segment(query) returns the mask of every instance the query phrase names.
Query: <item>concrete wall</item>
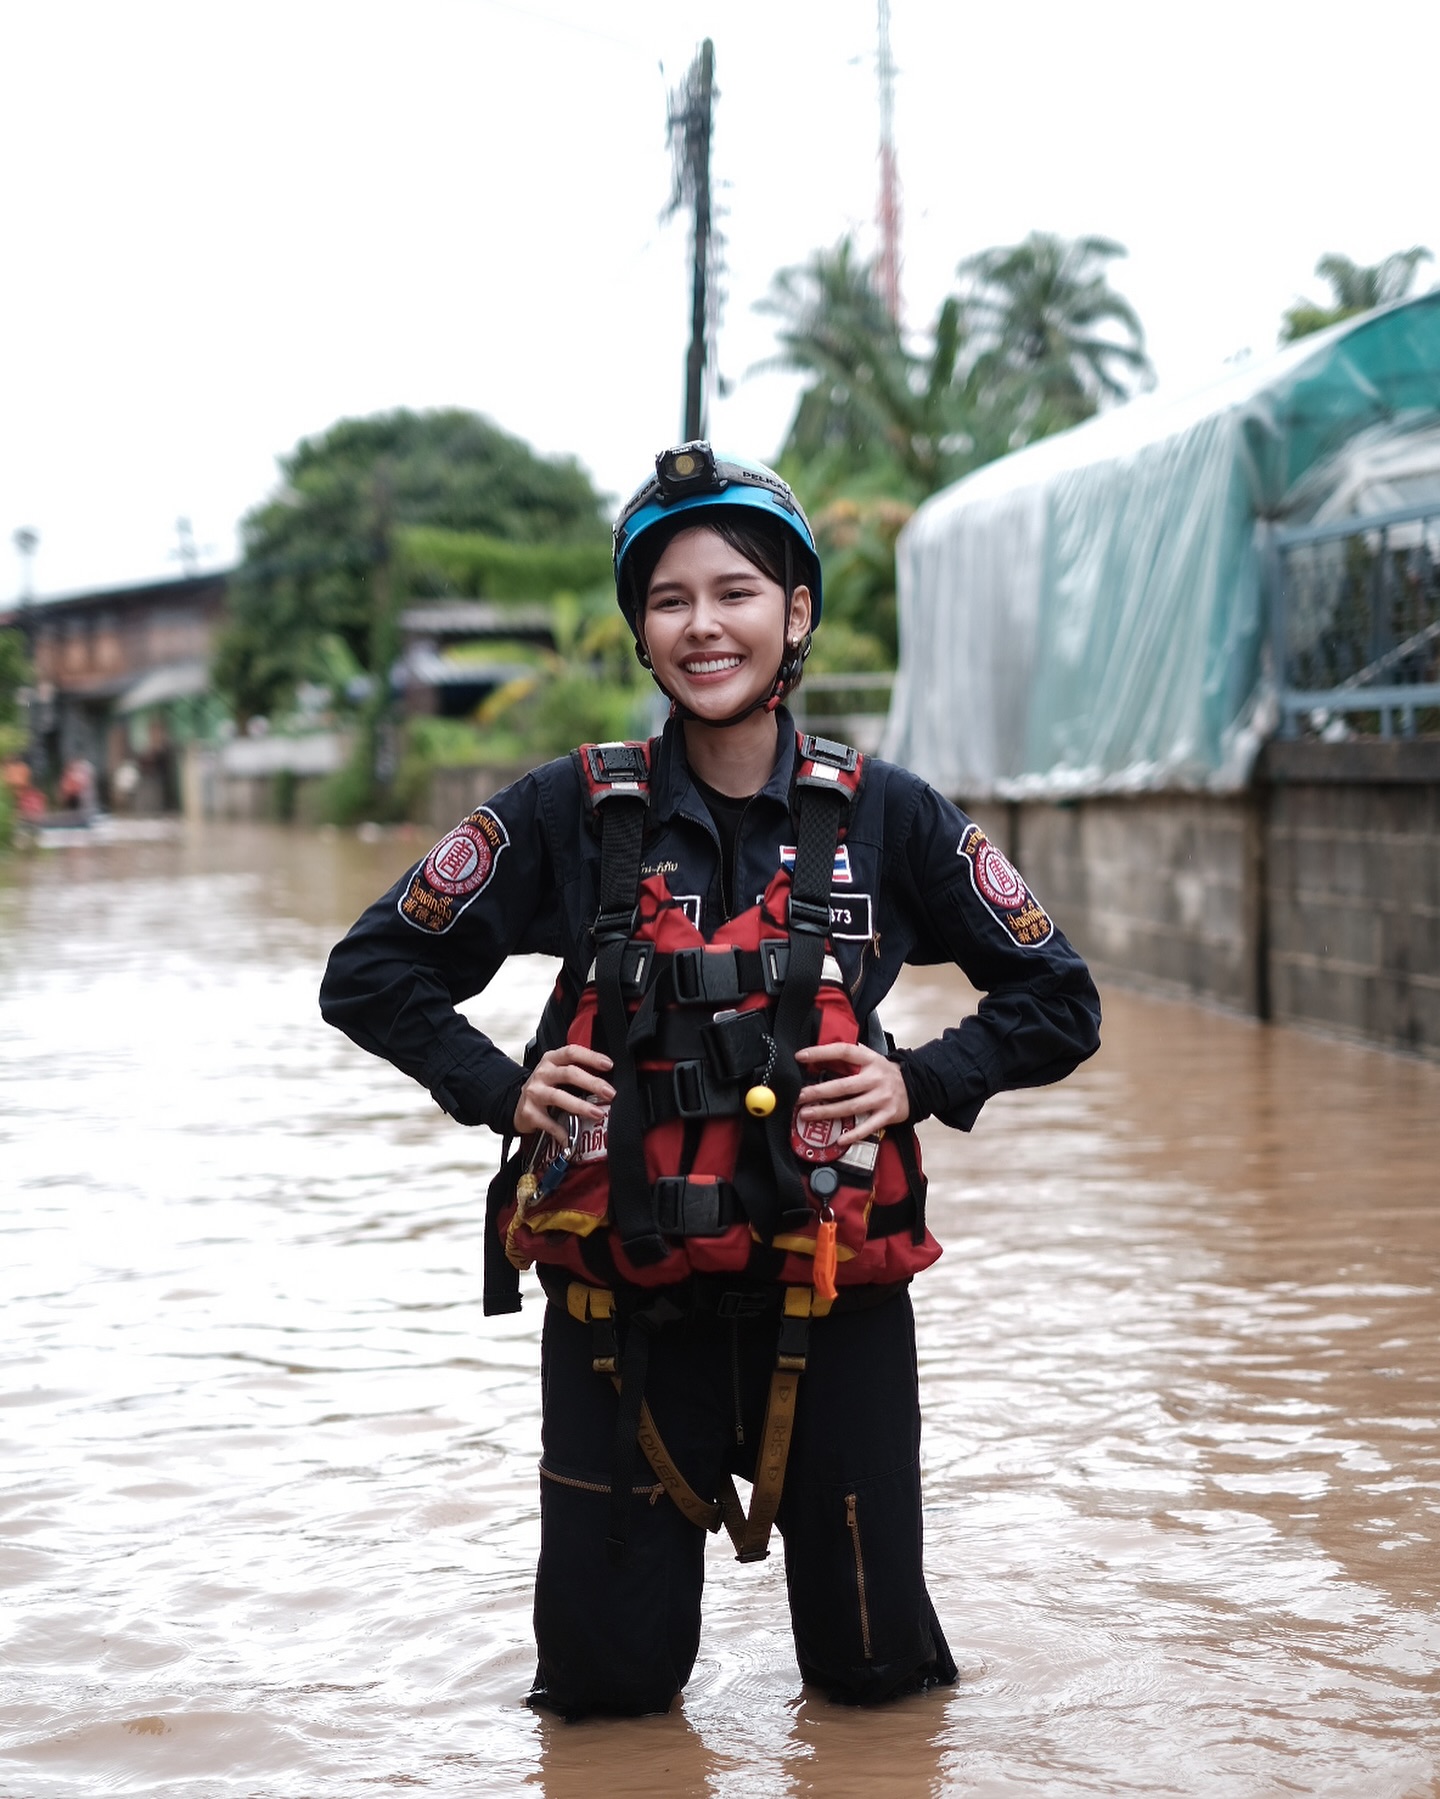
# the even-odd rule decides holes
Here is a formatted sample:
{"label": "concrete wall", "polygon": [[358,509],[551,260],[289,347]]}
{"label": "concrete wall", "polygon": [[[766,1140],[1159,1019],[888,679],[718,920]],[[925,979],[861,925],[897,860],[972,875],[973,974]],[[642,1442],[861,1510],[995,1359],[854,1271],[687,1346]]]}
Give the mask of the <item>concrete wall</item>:
{"label": "concrete wall", "polygon": [[1315,1024],[1433,1055],[1440,1055],[1440,742],[1419,740],[1328,745],[1304,743],[1271,745],[1264,764],[1268,877],[1268,969],[1272,1017]]}
{"label": "concrete wall", "polygon": [[438,831],[446,830],[493,795],[528,771],[530,763],[509,765],[442,768],[433,771],[423,806],[419,808],[420,821],[427,823]]}
{"label": "concrete wall", "polygon": [[1100,978],[1209,1000],[1262,1017],[1312,1025],[1440,1058],[1440,741],[1271,744],[1250,792],[1234,797],[1176,794],[1091,799],[1064,804],[978,805],[972,814],[1013,859]]}

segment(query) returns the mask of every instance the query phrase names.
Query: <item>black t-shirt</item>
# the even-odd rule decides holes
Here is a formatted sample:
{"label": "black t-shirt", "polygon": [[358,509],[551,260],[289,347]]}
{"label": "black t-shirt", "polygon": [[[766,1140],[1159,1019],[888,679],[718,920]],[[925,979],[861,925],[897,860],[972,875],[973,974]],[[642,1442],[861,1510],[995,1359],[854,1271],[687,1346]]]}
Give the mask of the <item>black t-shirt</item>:
{"label": "black t-shirt", "polygon": [[754,795],[736,797],[720,793],[694,775],[692,769],[691,778],[708,809],[720,840],[722,863],[723,903],[726,916],[730,916],[738,901],[734,891],[737,839],[740,822]]}

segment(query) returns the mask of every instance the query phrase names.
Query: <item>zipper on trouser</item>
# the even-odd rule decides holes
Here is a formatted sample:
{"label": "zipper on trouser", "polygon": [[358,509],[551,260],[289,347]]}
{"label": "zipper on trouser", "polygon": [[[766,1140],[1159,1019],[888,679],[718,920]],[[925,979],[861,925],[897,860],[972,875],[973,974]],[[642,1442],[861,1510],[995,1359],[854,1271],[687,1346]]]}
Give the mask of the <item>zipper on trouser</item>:
{"label": "zipper on trouser", "polygon": [[865,1568],[857,1515],[857,1495],[852,1493],[845,1496],[846,1522],[851,1535],[855,1564],[857,1591],[863,1652],[866,1660],[872,1659],[872,1651],[867,1600]]}
{"label": "zipper on trouser", "polygon": [[[563,1475],[551,1470],[542,1463],[538,1469],[541,1479],[579,1490],[599,1494],[609,1495],[612,1490],[610,1482],[600,1483]],[[652,1484],[631,1486],[632,1495],[645,1496],[653,1507],[665,1491],[663,1483],[656,1482]]]}

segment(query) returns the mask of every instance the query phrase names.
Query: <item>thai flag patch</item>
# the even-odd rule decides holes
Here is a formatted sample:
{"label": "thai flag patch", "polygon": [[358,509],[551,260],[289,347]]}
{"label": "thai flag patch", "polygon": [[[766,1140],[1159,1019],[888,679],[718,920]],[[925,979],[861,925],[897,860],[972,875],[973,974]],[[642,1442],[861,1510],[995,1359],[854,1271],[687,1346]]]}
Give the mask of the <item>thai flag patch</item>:
{"label": "thai flag patch", "polygon": [[[832,877],[832,885],[848,885],[853,883],[853,878],[847,844],[842,842],[836,848]],[[782,844],[780,848],[780,859],[781,867],[793,875],[796,857],[796,846]]]}

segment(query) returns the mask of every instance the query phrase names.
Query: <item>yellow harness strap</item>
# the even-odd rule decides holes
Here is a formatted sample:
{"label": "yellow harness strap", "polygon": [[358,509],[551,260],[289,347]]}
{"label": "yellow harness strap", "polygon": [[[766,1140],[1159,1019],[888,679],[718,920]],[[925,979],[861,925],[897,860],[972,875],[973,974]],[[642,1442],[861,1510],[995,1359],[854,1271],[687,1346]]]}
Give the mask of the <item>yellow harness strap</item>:
{"label": "yellow harness strap", "polygon": [[[660,1483],[688,1521],[712,1533],[724,1526],[742,1563],[767,1558],[769,1538],[781,1499],[794,1423],[799,1376],[806,1364],[805,1334],[810,1317],[828,1314],[831,1302],[816,1296],[810,1287],[790,1286],[785,1291],[777,1366],[772,1376],[748,1519],[731,1477],[726,1475],[718,1502],[705,1502],[684,1478],[664,1444],[647,1403],[642,1403],[636,1439]],[[607,1289],[572,1281],[566,1290],[567,1311],[579,1322],[610,1324],[613,1320],[613,1294]],[[594,1359],[595,1371],[608,1374],[619,1391],[612,1341]]]}

